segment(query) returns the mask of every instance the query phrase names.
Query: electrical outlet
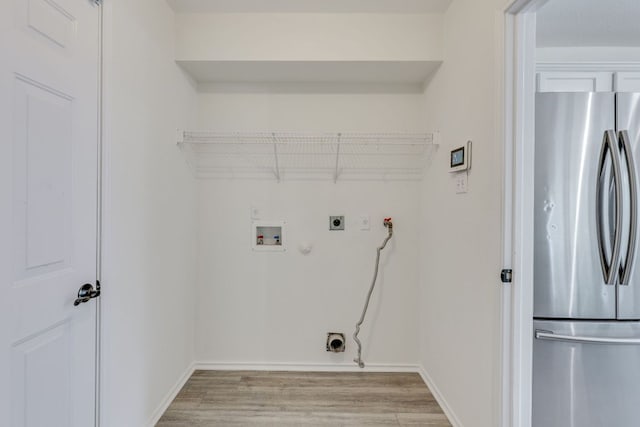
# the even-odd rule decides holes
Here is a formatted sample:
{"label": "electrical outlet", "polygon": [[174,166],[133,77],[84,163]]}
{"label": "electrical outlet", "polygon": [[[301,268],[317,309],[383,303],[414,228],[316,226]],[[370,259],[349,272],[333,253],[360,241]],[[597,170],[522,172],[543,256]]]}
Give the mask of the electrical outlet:
{"label": "electrical outlet", "polygon": [[329,229],[332,230],[344,230],[345,228],[345,217],[343,216],[330,216],[329,221]]}

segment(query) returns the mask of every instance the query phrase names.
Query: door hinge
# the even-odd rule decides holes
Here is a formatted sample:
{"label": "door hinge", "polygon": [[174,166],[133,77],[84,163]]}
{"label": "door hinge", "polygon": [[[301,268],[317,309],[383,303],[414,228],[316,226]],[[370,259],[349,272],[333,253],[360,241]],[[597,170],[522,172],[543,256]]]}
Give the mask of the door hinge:
{"label": "door hinge", "polygon": [[103,1],[104,0],[93,0],[93,3],[98,6],[102,5]]}
{"label": "door hinge", "polygon": [[512,270],[510,269],[505,269],[501,270],[500,278],[502,283],[511,283],[512,281]]}

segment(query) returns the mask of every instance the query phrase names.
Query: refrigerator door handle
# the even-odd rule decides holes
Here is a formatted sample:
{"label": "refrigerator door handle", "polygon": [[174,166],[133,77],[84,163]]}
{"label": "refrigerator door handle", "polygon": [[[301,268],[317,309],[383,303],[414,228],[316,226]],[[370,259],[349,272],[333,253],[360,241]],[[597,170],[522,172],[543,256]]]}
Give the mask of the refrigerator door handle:
{"label": "refrigerator door handle", "polygon": [[610,344],[633,345],[640,345],[640,337],[636,338],[627,338],[605,337],[579,336],[556,334],[551,331],[541,330],[535,330],[535,338],[542,340],[559,341],[581,343]]}
{"label": "refrigerator door handle", "polygon": [[629,279],[632,267],[632,263],[634,259],[637,233],[637,197],[636,168],[632,152],[629,135],[627,130],[621,130],[618,135],[618,139],[621,144],[623,150],[627,168],[629,182],[630,200],[630,228],[628,240],[628,247],[625,262],[620,265],[620,285],[629,286]]}
{"label": "refrigerator door handle", "polygon": [[[616,273],[618,271],[620,250],[621,246],[622,210],[622,193],[621,182],[622,178],[619,151],[616,136],[614,130],[608,130],[604,132],[602,148],[600,153],[598,171],[596,195],[596,218],[598,245],[604,280],[606,285],[615,285]],[[615,209],[616,213],[613,249],[610,261],[607,259],[604,247],[604,236],[605,228],[603,224],[601,211],[602,207],[602,182],[607,152],[609,152],[612,160],[615,189]]]}

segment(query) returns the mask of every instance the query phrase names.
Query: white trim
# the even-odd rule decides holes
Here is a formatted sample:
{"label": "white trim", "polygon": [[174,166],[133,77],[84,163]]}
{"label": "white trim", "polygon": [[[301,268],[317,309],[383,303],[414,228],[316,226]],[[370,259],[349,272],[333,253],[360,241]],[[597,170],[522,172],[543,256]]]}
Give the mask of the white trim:
{"label": "white trim", "polygon": [[[513,237],[513,138],[514,70],[514,39],[508,36],[514,33],[514,16],[506,13],[504,25],[504,59],[503,68],[504,108],[503,135],[503,167],[502,244],[502,268],[512,269]],[[501,352],[500,356],[501,360],[500,406],[499,421],[501,427],[508,427],[512,425],[512,363],[511,359],[512,349],[512,333],[511,322],[512,312],[511,308],[512,286],[503,283],[501,295]]]}
{"label": "white trim", "polygon": [[516,15],[524,13],[532,12],[536,11],[546,4],[550,0],[511,0],[511,4],[504,9],[506,14]]}
{"label": "white trim", "polygon": [[541,72],[548,71],[571,71],[594,72],[640,71],[640,62],[609,62],[605,61],[599,62],[557,62],[536,62],[536,70]]}
{"label": "white trim", "polygon": [[150,420],[146,425],[149,427],[154,427],[168,408],[182,388],[193,374],[195,370],[195,363],[190,364],[185,371],[171,388],[165,396],[159,405],[153,413]]}
{"label": "white trim", "polygon": [[507,53],[506,80],[509,84],[505,127],[506,145],[511,147],[513,158],[504,160],[512,170],[512,225],[511,254],[505,258],[511,257],[514,271],[511,289],[502,295],[506,301],[503,305],[503,333],[510,333],[509,337],[503,337],[510,345],[508,360],[510,361],[509,374],[510,393],[502,393],[503,404],[509,405],[511,412],[502,426],[531,427],[532,348],[533,274],[533,199],[535,111],[535,62],[536,8],[543,4],[541,0],[520,1],[520,10],[509,18],[510,26],[505,42],[512,50]]}
{"label": "white trim", "polygon": [[463,425],[453,410],[440,391],[431,377],[422,366],[418,372],[441,408],[449,420],[453,427],[463,427]]}
{"label": "white trim", "polygon": [[100,271],[99,276],[103,293],[96,303],[99,307],[100,321],[100,377],[99,390],[100,410],[97,414],[98,420],[95,427],[108,426],[110,415],[106,413],[108,392],[110,373],[104,359],[105,340],[108,336],[110,315],[113,309],[105,299],[104,292],[109,286],[109,261],[108,256],[112,244],[111,239],[111,219],[109,212],[112,205],[111,194],[111,150],[112,144],[111,113],[111,89],[113,42],[113,1],[108,0],[102,3],[100,7],[103,15],[101,43],[102,41],[101,94],[101,191],[100,197],[101,207],[101,222]]}
{"label": "white trim", "polygon": [[533,201],[536,62],[536,11],[548,0],[517,0],[506,10],[505,53],[505,194],[503,260],[506,266],[512,264],[514,272],[512,285],[505,287],[502,297],[502,305],[503,379],[501,423],[502,427],[531,427],[532,349],[533,281]]}
{"label": "white trim", "polygon": [[214,361],[199,361],[194,364],[195,370],[220,370],[233,371],[237,370],[256,371],[286,371],[309,372],[404,372],[419,373],[421,368],[416,364],[367,364],[364,369],[359,368],[356,364],[352,363],[327,364],[317,363],[300,363],[278,362],[263,363],[259,362],[236,362]]}
{"label": "white trim", "polygon": [[531,423],[532,375],[533,279],[533,243],[534,239],[533,228],[534,221],[533,217],[534,207],[533,192],[534,180],[535,102],[535,60],[536,16],[534,12],[518,15],[519,26],[516,30],[520,38],[516,45],[518,66],[516,84],[515,125],[514,152],[515,156],[514,209],[514,270],[518,273],[513,285],[513,351],[512,356],[514,376],[514,424],[521,427],[529,427]]}
{"label": "white trim", "polygon": [[[103,140],[104,136],[103,127],[103,114],[104,84],[103,80],[104,64],[104,9],[102,3],[95,3],[99,9],[99,41],[98,88],[98,107],[97,122],[98,124],[97,135],[98,146],[97,151],[97,214],[96,223],[97,227],[96,234],[96,283],[102,283],[102,248],[103,236],[102,229],[103,207],[103,199],[102,195],[103,189]],[[101,423],[101,407],[102,401],[101,396],[102,386],[102,323],[101,298],[96,298],[95,303],[96,316],[95,333],[95,392],[94,427],[100,427]]]}

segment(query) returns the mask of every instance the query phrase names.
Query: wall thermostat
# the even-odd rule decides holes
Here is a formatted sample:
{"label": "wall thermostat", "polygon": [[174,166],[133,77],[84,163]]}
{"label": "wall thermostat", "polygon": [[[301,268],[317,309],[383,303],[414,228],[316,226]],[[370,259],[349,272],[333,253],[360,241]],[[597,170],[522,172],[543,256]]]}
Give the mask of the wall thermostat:
{"label": "wall thermostat", "polygon": [[451,151],[450,156],[450,172],[457,172],[461,171],[470,170],[471,166],[471,151],[472,141],[468,141],[466,145],[455,149]]}

